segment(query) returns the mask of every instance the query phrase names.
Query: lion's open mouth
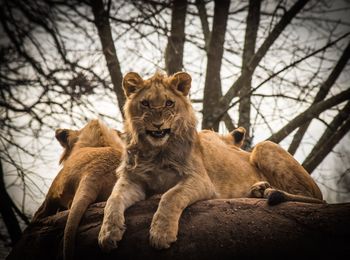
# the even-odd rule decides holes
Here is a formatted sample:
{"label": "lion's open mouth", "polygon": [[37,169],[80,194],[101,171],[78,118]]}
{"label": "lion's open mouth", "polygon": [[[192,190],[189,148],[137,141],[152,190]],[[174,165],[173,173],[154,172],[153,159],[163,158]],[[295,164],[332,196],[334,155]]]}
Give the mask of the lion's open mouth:
{"label": "lion's open mouth", "polygon": [[146,134],[147,134],[155,138],[162,138],[166,136],[168,134],[170,134],[170,129],[162,129],[164,130],[156,131],[146,130]]}

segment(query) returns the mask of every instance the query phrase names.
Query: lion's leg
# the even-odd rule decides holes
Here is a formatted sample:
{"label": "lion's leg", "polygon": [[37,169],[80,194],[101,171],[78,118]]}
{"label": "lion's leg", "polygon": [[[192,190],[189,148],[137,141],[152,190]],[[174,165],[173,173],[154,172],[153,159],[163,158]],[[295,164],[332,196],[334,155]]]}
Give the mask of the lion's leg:
{"label": "lion's leg", "polygon": [[291,194],[287,192],[273,188],[268,182],[264,181],[262,181],[255,183],[250,189],[249,193],[249,197],[254,198],[266,198],[269,205],[274,205],[287,201],[295,201],[309,203],[324,203],[324,201],[315,198],[298,195]]}
{"label": "lion's leg", "polygon": [[99,235],[98,239],[99,245],[102,250],[107,252],[117,247],[117,243],[121,240],[125,230],[125,226],[124,211],[136,202],[145,199],[145,193],[143,189],[138,185],[130,181],[124,176],[117,181],[109,198],[107,201],[104,211],[104,216],[103,221]]}
{"label": "lion's leg", "polygon": [[311,177],[306,171],[293,157],[293,156],[278,145],[269,141],[265,141],[256,145],[251,154],[250,159],[251,163],[257,167],[271,185],[273,187],[291,194],[294,194],[318,199],[322,201],[322,195],[319,188]]}
{"label": "lion's leg", "polygon": [[197,201],[207,199],[213,198],[215,193],[211,182],[207,176],[205,180],[197,178],[189,177],[188,178],[175,186],[164,194],[163,194],[157,210],[153,218],[150,231],[150,244],[157,249],[162,249],[170,247],[170,244],[176,241],[177,237],[179,219],[184,209],[191,204]]}
{"label": "lion's leg", "polygon": [[54,199],[49,198],[49,196],[47,196],[47,197],[43,203],[39,208],[32,219],[32,222],[36,222],[44,218],[57,213],[58,210],[59,212],[60,207],[61,207],[58,201]]}

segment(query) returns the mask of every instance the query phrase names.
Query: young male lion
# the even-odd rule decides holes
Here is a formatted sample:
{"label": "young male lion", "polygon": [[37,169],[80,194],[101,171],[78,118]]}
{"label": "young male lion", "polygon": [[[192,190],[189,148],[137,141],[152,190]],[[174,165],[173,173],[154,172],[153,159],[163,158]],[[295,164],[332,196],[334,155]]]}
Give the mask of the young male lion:
{"label": "young male lion", "polygon": [[297,194],[303,198],[309,197],[310,201],[321,202],[322,196],[320,190],[309,175],[293,157],[277,145],[270,142],[264,142],[257,145],[251,154],[232,145],[228,145],[230,137],[224,138],[211,130],[196,132],[196,120],[192,106],[187,96],[191,85],[191,76],[183,71],[170,76],[157,73],[149,79],[144,80],[136,73],[130,72],[123,78],[123,85],[127,100],[125,106],[125,132],[127,136],[127,148],[117,172],[119,178],[106,204],[104,217],[98,239],[100,247],[106,251],[116,248],[125,231],[124,218],[124,211],[136,202],[156,193],[163,193],[157,210],[153,217],[150,232],[150,244],[154,247],[160,249],[169,247],[177,238],[179,219],[183,210],[192,203],[200,200],[216,198],[255,197],[263,197],[274,191],[269,185],[287,192]]}
{"label": "young male lion", "polygon": [[115,171],[119,164],[121,159],[123,144],[116,130],[111,129],[99,120],[92,120],[80,130],[60,129],[56,130],[56,137],[64,149],[59,163],[63,163],[63,167],[54,180],[43,203],[33,217],[33,221],[37,221],[43,218],[62,210],[70,209],[64,233],[64,249],[63,251],[65,259],[73,259],[75,237],[79,223],[87,208],[91,203],[102,201],[106,201],[109,196],[116,181]]}

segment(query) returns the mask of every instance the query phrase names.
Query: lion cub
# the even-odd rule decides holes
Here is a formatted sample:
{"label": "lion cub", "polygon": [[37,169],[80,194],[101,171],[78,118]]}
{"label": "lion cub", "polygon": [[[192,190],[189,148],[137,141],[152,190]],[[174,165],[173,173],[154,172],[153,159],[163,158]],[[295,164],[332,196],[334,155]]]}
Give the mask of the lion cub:
{"label": "lion cub", "polygon": [[92,120],[80,130],[60,129],[56,129],[56,137],[64,149],[59,163],[63,163],[63,167],[54,180],[43,203],[33,217],[33,221],[37,221],[47,216],[52,215],[61,210],[70,209],[64,233],[64,259],[72,259],[76,232],[80,221],[88,206],[93,203],[107,200],[117,179],[115,171],[120,162],[123,148],[123,144],[116,130],[111,129],[99,120]]}
{"label": "lion cub", "polygon": [[[313,202],[322,202],[322,195],[316,184],[305,170],[291,155],[276,144],[269,142],[258,143],[251,153],[244,151],[239,148],[244,135],[238,133],[241,137],[236,140],[234,135],[224,137],[212,131],[206,130],[198,132],[196,128],[197,120],[188,96],[191,85],[191,76],[183,71],[170,76],[158,73],[146,80],[142,79],[136,72],[130,72],[123,78],[123,88],[127,98],[124,109],[125,115],[126,150],[121,163],[117,170],[118,179],[106,204],[104,217],[98,239],[100,247],[106,251],[116,248],[125,231],[124,211],[136,202],[144,199],[153,194],[163,194],[151,224],[149,240],[152,246],[158,249],[168,248],[177,238],[179,218],[186,207],[198,201],[215,198],[266,197],[277,193],[269,185],[277,189],[306,198]],[[229,146],[230,140],[234,140],[234,144]]]}

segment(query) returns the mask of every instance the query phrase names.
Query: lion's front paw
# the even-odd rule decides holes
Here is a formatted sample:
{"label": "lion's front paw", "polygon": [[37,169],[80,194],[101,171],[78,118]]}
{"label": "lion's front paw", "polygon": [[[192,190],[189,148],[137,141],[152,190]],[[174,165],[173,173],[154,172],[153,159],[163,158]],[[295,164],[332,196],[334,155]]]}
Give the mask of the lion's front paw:
{"label": "lion's front paw", "polygon": [[109,252],[114,249],[118,248],[118,243],[122,238],[125,231],[125,228],[123,224],[121,227],[114,225],[108,226],[110,225],[102,225],[101,230],[99,234],[98,241],[100,248],[105,252]]}
{"label": "lion's front paw", "polygon": [[151,246],[157,249],[166,249],[170,247],[171,243],[175,242],[177,239],[177,228],[173,228],[167,225],[163,225],[166,223],[156,222],[151,224],[153,225],[152,226],[150,230],[150,242]]}
{"label": "lion's front paw", "polygon": [[265,190],[271,187],[271,186],[268,182],[264,181],[261,181],[254,184],[250,189],[250,196],[254,198],[264,198],[264,194]]}

